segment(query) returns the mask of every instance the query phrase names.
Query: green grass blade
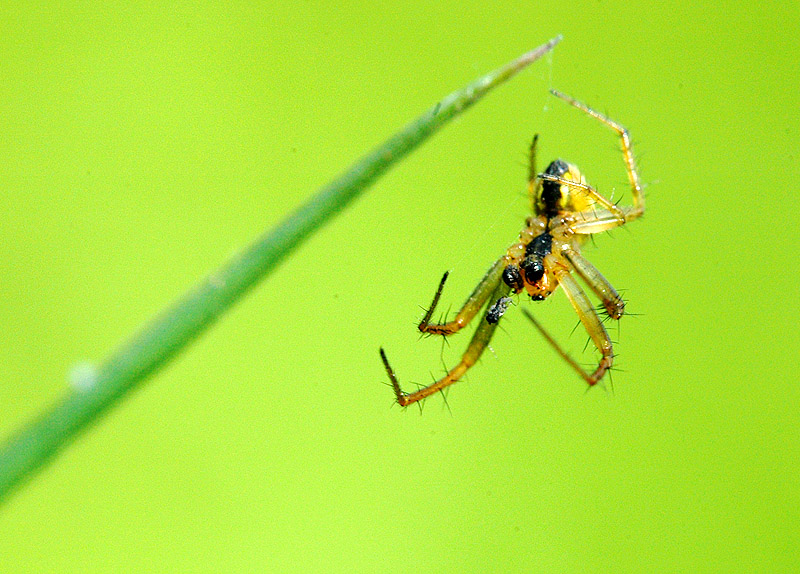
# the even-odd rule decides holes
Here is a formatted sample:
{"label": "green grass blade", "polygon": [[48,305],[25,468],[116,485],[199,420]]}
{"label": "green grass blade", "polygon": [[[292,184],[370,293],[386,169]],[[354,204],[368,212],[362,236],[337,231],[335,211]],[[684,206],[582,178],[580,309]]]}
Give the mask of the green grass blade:
{"label": "green grass blade", "polygon": [[78,388],[71,390],[56,404],[10,438],[0,451],[0,501],[4,500],[13,489],[48,462],[88,426],[150,375],[157,371],[206,329],[314,231],[318,229],[362,192],[377,178],[451,119],[464,111],[492,89],[547,53],[560,41],[559,36],[445,98],[430,110],[357,162],[348,170],[321,190],[280,224],[260,238],[147,325],[143,330],[115,352]]}

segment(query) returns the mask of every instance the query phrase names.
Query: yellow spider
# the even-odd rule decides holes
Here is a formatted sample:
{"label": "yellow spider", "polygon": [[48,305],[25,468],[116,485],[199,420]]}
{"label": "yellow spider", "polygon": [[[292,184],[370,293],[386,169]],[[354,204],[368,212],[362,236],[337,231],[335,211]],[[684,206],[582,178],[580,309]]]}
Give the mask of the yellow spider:
{"label": "yellow spider", "polygon": [[589,184],[576,166],[559,159],[552,161],[543,173],[535,173],[537,135],[530,147],[529,188],[534,216],[528,217],[518,240],[490,268],[452,321],[441,323],[430,323],[449,273],[443,275],[430,307],[418,327],[422,333],[446,336],[457,332],[466,326],[486,304],[486,310],[460,362],[439,380],[412,393],[404,393],[382,347],[380,354],[399,405],[406,406],[421,400],[458,381],[479,358],[488,345],[500,319],[511,301],[509,294],[527,291],[533,301],[542,301],[561,286],[602,357],[593,373],[587,372],[558,344],[527,310],[523,311],[545,338],[590,386],[595,385],[612,365],[614,357],[612,342],[595,309],[572,273],[576,273],[601,302],[608,316],[616,321],[624,314],[624,303],[615,289],[591,263],[581,255],[580,248],[589,236],[623,225],[640,217],[645,211],[645,202],[634,160],[628,131],[616,122],[561,92],[550,90],[553,94],[605,124],[620,136],[625,164],[632,191],[633,206],[619,207],[601,195]]}

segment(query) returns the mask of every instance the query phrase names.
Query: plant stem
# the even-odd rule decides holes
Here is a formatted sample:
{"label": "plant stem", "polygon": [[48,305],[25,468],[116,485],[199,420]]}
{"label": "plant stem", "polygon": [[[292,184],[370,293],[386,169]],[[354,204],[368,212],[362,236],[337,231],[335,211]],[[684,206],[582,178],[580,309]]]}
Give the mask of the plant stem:
{"label": "plant stem", "polygon": [[110,356],[94,374],[90,373],[58,402],[9,439],[0,451],[0,501],[5,500],[13,489],[50,461],[84,429],[94,422],[140,383],[167,363],[214,322],[306,238],[340,211],[375,180],[447,122],[471,106],[489,91],[550,51],[560,40],[560,36],[444,98],[430,110],[357,162],[348,170],[330,183],[276,227],[262,236],[148,324],[144,329]]}

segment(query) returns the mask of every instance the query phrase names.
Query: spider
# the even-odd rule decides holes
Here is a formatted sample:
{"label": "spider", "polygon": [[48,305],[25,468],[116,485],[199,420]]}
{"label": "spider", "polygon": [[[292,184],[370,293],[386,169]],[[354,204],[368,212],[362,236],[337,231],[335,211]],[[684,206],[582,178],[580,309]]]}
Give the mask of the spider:
{"label": "spider", "polygon": [[540,333],[564,360],[591,386],[599,382],[613,363],[614,354],[611,340],[597,312],[575,278],[575,273],[601,301],[604,313],[612,319],[619,320],[624,312],[624,301],[600,271],[581,255],[581,246],[589,236],[623,225],[644,215],[645,202],[633,155],[628,131],[615,121],[557,90],[549,90],[552,94],[603,123],[619,135],[625,164],[632,192],[633,206],[620,207],[603,196],[589,184],[576,166],[559,159],[550,163],[543,173],[536,173],[536,150],[538,135],[534,135],[529,154],[529,190],[534,215],[527,218],[518,240],[491,267],[473,291],[453,320],[442,323],[430,323],[450,272],[443,275],[430,306],[418,326],[421,333],[445,336],[461,331],[485,305],[483,317],[459,363],[437,381],[414,392],[404,393],[382,347],[380,354],[398,403],[406,406],[421,400],[458,381],[479,358],[488,345],[500,319],[512,301],[508,294],[526,291],[533,301],[543,301],[561,286],[601,356],[598,366],[591,374],[577,363],[527,310],[523,311]]}

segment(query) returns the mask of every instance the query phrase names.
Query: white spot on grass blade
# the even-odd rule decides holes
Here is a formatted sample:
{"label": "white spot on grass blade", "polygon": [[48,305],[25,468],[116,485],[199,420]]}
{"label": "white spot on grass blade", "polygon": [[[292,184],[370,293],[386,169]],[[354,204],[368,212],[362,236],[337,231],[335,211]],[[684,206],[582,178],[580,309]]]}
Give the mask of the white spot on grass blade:
{"label": "white spot on grass blade", "polygon": [[79,392],[86,392],[92,389],[96,384],[98,376],[98,370],[95,364],[88,361],[83,361],[74,365],[71,369],[68,375],[69,385],[75,390]]}

